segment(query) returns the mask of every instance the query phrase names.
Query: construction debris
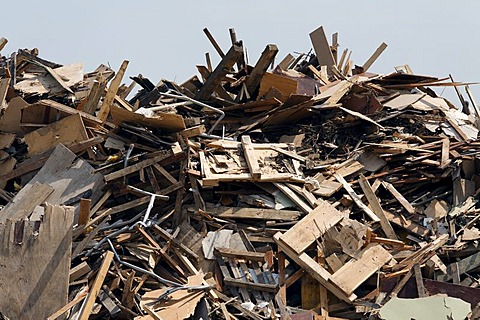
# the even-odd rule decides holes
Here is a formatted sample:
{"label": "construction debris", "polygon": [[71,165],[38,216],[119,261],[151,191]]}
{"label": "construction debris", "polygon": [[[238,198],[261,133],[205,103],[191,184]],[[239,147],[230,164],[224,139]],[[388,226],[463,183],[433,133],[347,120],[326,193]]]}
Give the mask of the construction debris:
{"label": "construction debris", "polygon": [[[439,78],[414,74],[408,65],[396,67],[393,73],[381,75],[370,72],[387,45],[383,42],[363,65],[354,65],[348,48],[340,53],[337,33],[329,44],[323,26],[310,33],[313,51],[284,57],[277,65],[278,46],[270,43],[251,66],[242,41],[237,41],[235,30],[230,29],[231,47],[224,53],[208,29],[203,30],[221,59],[215,67],[208,52],[205,65],[197,65],[199,74],[180,84],[163,79],[156,84],[141,75],[130,77],[131,83],[124,83],[129,61],[124,61],[116,72],[103,64],[86,75],[81,64],[63,65],[40,58],[38,49],[19,50],[8,57],[0,56],[0,236],[0,313],[3,318],[42,319],[393,319],[425,318],[421,313],[453,319],[477,318],[480,300],[480,204],[480,144],[478,140],[480,112],[466,83],[454,82],[452,77]],[[457,107],[431,88],[454,86],[460,96],[464,86],[470,100]],[[397,316],[408,308],[412,315]],[[8,40],[2,38],[0,50]]]}

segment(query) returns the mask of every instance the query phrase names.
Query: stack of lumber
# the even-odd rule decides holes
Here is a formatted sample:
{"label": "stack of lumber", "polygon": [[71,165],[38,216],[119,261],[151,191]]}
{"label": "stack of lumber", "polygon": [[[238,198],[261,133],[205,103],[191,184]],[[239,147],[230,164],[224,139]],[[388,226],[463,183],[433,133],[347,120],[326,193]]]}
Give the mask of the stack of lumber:
{"label": "stack of lumber", "polygon": [[[383,42],[363,65],[353,65],[350,50],[339,51],[338,34],[329,42],[322,26],[311,33],[312,51],[277,59],[278,47],[269,43],[251,66],[244,45],[230,28],[231,44],[224,52],[208,29],[203,29],[220,59],[216,66],[207,52],[205,65],[196,66],[199,74],[180,84],[162,78],[157,84],[139,74],[126,83],[127,59],[115,70],[103,65],[86,74],[81,64],[62,65],[39,57],[39,49],[24,49],[0,58],[0,315],[7,319],[343,319],[381,318],[388,313],[383,307],[399,298],[420,299],[442,293],[465,302],[474,320],[480,308],[480,204],[480,143],[478,137],[480,114],[467,83],[454,82],[453,77],[439,78],[414,74],[409,65],[397,66],[392,74],[378,75],[369,70],[387,46]],[[460,101],[460,107],[437,95],[432,88],[454,86]],[[0,51],[8,40],[1,38]]]}

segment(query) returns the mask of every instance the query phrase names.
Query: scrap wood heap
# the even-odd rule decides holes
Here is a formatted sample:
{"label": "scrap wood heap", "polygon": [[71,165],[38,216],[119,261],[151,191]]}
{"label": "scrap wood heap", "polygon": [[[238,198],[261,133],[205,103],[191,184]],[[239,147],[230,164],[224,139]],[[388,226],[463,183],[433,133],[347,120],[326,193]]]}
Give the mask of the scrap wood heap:
{"label": "scrap wood heap", "polygon": [[[471,311],[472,320],[478,313],[480,252],[478,191],[480,186],[478,129],[480,112],[466,83],[414,74],[407,64],[388,75],[377,75],[368,71],[387,45],[383,43],[361,67],[353,64],[348,49],[340,54],[337,33],[329,45],[322,26],[310,34],[314,51],[296,56],[288,55],[276,66],[277,47],[269,43],[254,65],[248,65],[243,44],[230,28],[232,45],[225,53],[208,30],[204,30],[221,59],[215,68],[208,53],[205,66],[197,66],[200,77],[195,76],[181,84],[162,79],[157,85],[141,75],[132,77],[131,85],[122,84],[129,61],[124,61],[117,72],[104,65],[85,75],[81,64],[62,65],[39,58],[37,49],[21,50],[0,59],[0,196],[3,208],[0,212],[0,311],[4,318],[93,319],[208,319],[353,319],[368,318],[395,319],[404,297],[425,309],[440,301],[439,314],[456,304],[455,319],[462,319]],[[430,87],[455,86],[462,108],[439,96]],[[462,97],[463,87],[471,102]],[[8,42],[2,38],[0,49]],[[142,88],[133,94],[135,85]]]}

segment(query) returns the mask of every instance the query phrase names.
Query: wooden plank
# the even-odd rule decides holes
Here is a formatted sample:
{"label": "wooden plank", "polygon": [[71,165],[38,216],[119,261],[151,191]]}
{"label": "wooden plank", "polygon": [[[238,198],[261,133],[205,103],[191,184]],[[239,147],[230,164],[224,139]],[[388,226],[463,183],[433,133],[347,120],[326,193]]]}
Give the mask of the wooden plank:
{"label": "wooden plank", "polygon": [[78,222],[79,225],[86,225],[90,217],[90,213],[91,199],[86,199],[82,198],[81,200],[80,198],[80,206]]}
{"label": "wooden plank", "polygon": [[85,261],[82,262],[76,266],[70,269],[69,276],[69,281],[70,283],[78,279],[84,275],[91,271],[91,269],[87,262]]}
{"label": "wooden plank", "polygon": [[450,149],[450,140],[449,138],[445,138],[443,139],[442,140],[442,144],[441,157],[440,168],[446,168],[450,163],[449,157]]}
{"label": "wooden plank", "polygon": [[282,96],[277,98],[282,101],[284,101],[291,95],[297,93],[298,87],[298,83],[296,80],[280,75],[268,72],[264,74],[264,75],[260,84],[260,87],[257,99],[261,98],[266,95],[271,88],[274,88],[281,92]]}
{"label": "wooden plank", "polygon": [[376,245],[365,249],[359,254],[360,258],[358,260],[352,259],[344,265],[336,272],[331,277],[332,282],[339,286],[342,290],[348,294],[352,294],[356,288],[357,288],[392,258],[391,254],[380,245]]}
{"label": "wooden plank", "polygon": [[271,149],[275,151],[284,155],[286,155],[292,158],[302,162],[306,162],[307,159],[304,157],[299,155],[294,152],[282,149],[283,148],[278,148],[274,146],[272,146]]}
{"label": "wooden plank", "polygon": [[212,206],[207,205],[206,210],[207,213],[213,216],[224,219],[249,219],[271,221],[293,221],[298,220],[302,213],[300,211],[288,210],[280,210],[272,209],[256,208],[236,207]]}
{"label": "wooden plank", "polygon": [[408,213],[413,214],[415,213],[415,208],[409,203],[407,199],[405,199],[401,193],[391,184],[385,181],[382,181],[382,184],[392,195],[407,211]]}
{"label": "wooden plank", "polygon": [[278,65],[279,68],[285,71],[288,70],[289,67],[295,59],[289,52],[281,61]]}
{"label": "wooden plank", "polygon": [[423,283],[423,279],[421,271],[420,266],[419,264],[415,264],[413,268],[414,269],[414,273],[417,289],[418,296],[419,298],[423,298],[427,296],[424,284]]}
{"label": "wooden plank", "polygon": [[397,240],[396,234],[386,216],[381,206],[379,201],[374,192],[370,184],[363,174],[360,174],[359,183],[374,213],[380,220],[380,224],[386,236],[391,239]]}
{"label": "wooden plank", "polygon": [[210,75],[196,95],[194,99],[201,100],[207,100],[215,90],[215,87],[220,84],[226,74],[230,71],[234,64],[238,62],[240,58],[243,54],[243,47],[241,43],[238,43],[233,45],[227,53],[222,59],[215,69]]}
{"label": "wooden plank", "polygon": [[280,238],[290,249],[298,254],[303,252],[314,242],[329,229],[343,219],[343,214],[326,201],[320,200],[318,206],[314,209],[301,220],[281,236]]}
{"label": "wooden plank", "polygon": [[260,83],[263,76],[271,64],[275,57],[278,52],[278,47],[273,44],[268,44],[262,53],[260,57],[255,66],[249,75],[246,81],[246,87],[249,93],[253,94],[258,87]]}
{"label": "wooden plank", "polygon": [[157,163],[156,163],[152,165],[155,169],[165,177],[170,183],[174,184],[174,185],[179,183],[172,175],[159,164]]}
{"label": "wooden plank", "polygon": [[341,107],[338,108],[351,115],[356,117],[373,124],[380,128],[381,129],[385,129],[384,127],[375,121],[368,117],[358,112]]}
{"label": "wooden plank", "polygon": [[[73,209],[69,207],[46,205],[42,220],[37,222],[24,218],[19,221],[8,220],[0,225],[0,284],[2,288],[0,292],[0,309],[3,315],[11,319],[45,319],[68,303],[68,295],[72,226],[73,222]],[[34,228],[35,223],[40,223],[39,228]]]}
{"label": "wooden plank", "polygon": [[328,73],[331,74],[331,68],[335,65],[335,61],[333,56],[322,25],[318,28],[310,33],[310,37],[319,65],[322,66],[324,65],[327,66]]}
{"label": "wooden plank", "polygon": [[380,218],[369,208],[364,204],[360,198],[356,193],[351,186],[340,174],[336,173],[335,172],[334,176],[343,186],[344,188],[355,203],[358,207],[364,211],[374,222],[380,222]]}
{"label": "wooden plank", "polygon": [[215,248],[214,254],[223,257],[239,259],[250,261],[254,261],[265,262],[266,260],[266,254],[261,252],[254,252],[250,251],[238,250],[227,248]]}
{"label": "wooden plank", "polygon": [[384,212],[388,220],[392,223],[416,235],[421,237],[425,237],[429,234],[429,230],[426,228],[407,219],[403,218],[390,212],[384,210]]}
{"label": "wooden plank", "polygon": [[86,99],[86,103],[83,107],[83,111],[89,114],[94,115],[100,101],[100,100],[104,93],[107,83],[106,79],[100,74],[99,74],[97,78],[93,83],[92,87],[88,95],[85,99]]}
{"label": "wooden plank", "polygon": [[148,166],[150,166],[161,161],[166,159],[172,155],[169,151],[168,153],[156,156],[157,157],[150,158],[129,166],[122,169],[109,174],[104,176],[104,178],[106,182],[112,181],[116,179],[121,178],[127,175],[138,171]]}
{"label": "wooden plank", "polygon": [[86,291],[82,291],[81,293],[77,295],[74,299],[52,314],[46,319],[49,320],[54,320],[60,317],[61,316],[80,302],[87,296],[88,292]]}
{"label": "wooden plank", "polygon": [[310,207],[310,205],[303,201],[297,194],[292,191],[289,187],[282,183],[278,183],[274,182],[273,184],[283,193],[291,200],[303,211],[306,213],[310,212],[314,209]]}
{"label": "wooden plank", "polygon": [[208,29],[209,28],[204,28],[203,31],[215,49],[222,59],[223,58],[225,57],[225,55],[224,53],[216,41],[213,36]]}
{"label": "wooden plank", "polygon": [[348,295],[339,288],[333,283],[329,281],[331,276],[330,273],[320,266],[318,263],[305,253],[299,255],[293,251],[286,245],[284,241],[280,239],[282,233],[278,233],[273,236],[275,241],[286,255],[298,264],[302,268],[314,278],[327,288],[331,292],[336,296],[342,300],[350,303],[356,299],[356,294]]}
{"label": "wooden plank", "polygon": [[1,38],[0,39],[0,51],[5,47],[8,42],[9,41],[5,38],[3,37]]}
{"label": "wooden plank", "polygon": [[5,79],[0,79],[0,115],[4,116],[2,115],[4,114],[6,107],[7,109],[6,97],[10,83],[10,78],[3,78]]}
{"label": "wooden plank", "polygon": [[115,76],[112,80],[108,89],[97,117],[104,123],[107,119],[110,112],[110,109],[113,103],[118,90],[126,70],[129,62],[128,60],[124,60]]}
{"label": "wooden plank", "polygon": [[82,306],[81,312],[78,318],[80,320],[88,320],[93,308],[93,306],[102,286],[109,269],[114,256],[113,252],[107,251],[94,281],[87,297]]}
{"label": "wooden plank", "polygon": [[76,144],[80,142],[89,139],[81,117],[79,114],[74,114],[58,121],[29,133],[24,137],[25,142],[28,146],[28,152],[30,156],[39,154],[52,148],[61,143],[67,145]]}
{"label": "wooden plank", "polygon": [[[93,167],[87,162],[78,157],[62,144],[58,144],[55,149],[39,172],[30,180],[27,186],[38,182],[52,186],[54,190],[45,201],[51,204],[62,204],[69,201],[75,209],[78,218],[79,203],[72,200],[83,198],[85,193],[91,193],[90,197],[94,203],[101,194],[99,192],[104,185],[103,177],[100,173],[95,173]],[[25,187],[16,195],[18,196],[24,192]]]}
{"label": "wooden plank", "polygon": [[362,68],[365,73],[378,58],[383,52],[387,47],[387,44],[383,42],[382,43],[376,50],[372,55],[364,64],[362,67]]}
{"label": "wooden plank", "polygon": [[55,71],[50,67],[45,65],[38,61],[32,61],[34,60],[30,61],[34,64],[43,68],[47,71],[47,73],[51,75],[54,80],[65,90],[71,94],[73,95],[74,93],[69,87]]}
{"label": "wooden plank", "polygon": [[254,150],[250,136],[245,135],[241,137],[241,139],[242,147],[244,152],[244,156],[248,166],[251,175],[252,175],[253,179],[260,179],[262,174],[262,173],[260,169],[257,157]]}

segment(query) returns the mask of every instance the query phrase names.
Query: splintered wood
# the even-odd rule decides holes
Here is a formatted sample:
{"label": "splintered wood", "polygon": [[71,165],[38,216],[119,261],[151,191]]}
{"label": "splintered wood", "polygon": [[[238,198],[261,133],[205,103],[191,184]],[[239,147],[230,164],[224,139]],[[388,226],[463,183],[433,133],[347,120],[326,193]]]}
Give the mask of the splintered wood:
{"label": "splintered wood", "polygon": [[[313,49],[279,58],[277,44],[267,44],[261,52],[248,52],[232,27],[228,44],[219,43],[207,28],[203,30],[218,57],[216,66],[213,52],[200,53],[206,64],[196,66],[198,73],[182,83],[130,75],[126,59],[115,71],[103,64],[85,74],[81,63],[62,65],[39,57],[39,49],[22,49],[0,58],[0,312],[0,318],[23,319],[373,319],[396,298],[423,298],[442,292],[478,309],[480,217],[480,144],[477,139],[480,113],[468,85],[465,91],[473,106],[472,112],[462,95],[464,83],[415,74],[408,65],[398,66],[386,75],[372,73],[387,45],[382,42],[366,61],[354,64],[352,50],[342,48],[338,32],[330,37],[323,25],[309,34]],[[453,86],[461,100],[461,109],[432,90],[439,86]],[[6,38],[0,38],[0,51],[5,52]]]}

